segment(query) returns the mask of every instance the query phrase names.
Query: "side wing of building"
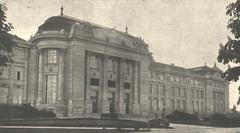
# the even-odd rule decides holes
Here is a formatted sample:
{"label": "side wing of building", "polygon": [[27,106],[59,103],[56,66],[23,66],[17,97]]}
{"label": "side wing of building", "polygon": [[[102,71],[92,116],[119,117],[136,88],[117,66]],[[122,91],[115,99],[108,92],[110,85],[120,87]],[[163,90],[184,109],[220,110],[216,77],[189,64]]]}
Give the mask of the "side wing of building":
{"label": "side wing of building", "polygon": [[12,55],[13,61],[12,63],[8,63],[8,67],[4,67],[3,75],[0,75],[0,103],[5,104],[7,103],[12,104],[21,104],[26,102],[27,100],[27,92],[28,72],[29,64],[28,60],[31,43],[28,42],[16,36],[12,35],[8,34],[17,44],[17,46],[13,48],[13,53]]}

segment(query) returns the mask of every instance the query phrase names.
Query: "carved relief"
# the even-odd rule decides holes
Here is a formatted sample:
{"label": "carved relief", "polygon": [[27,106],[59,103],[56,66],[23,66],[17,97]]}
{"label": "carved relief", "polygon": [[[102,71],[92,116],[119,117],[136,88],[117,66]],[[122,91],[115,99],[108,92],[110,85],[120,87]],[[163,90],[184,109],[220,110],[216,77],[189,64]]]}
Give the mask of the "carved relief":
{"label": "carved relief", "polygon": [[93,31],[91,26],[90,23],[82,23],[76,22],[72,27],[70,34],[72,35],[73,34],[81,35],[89,37],[92,37],[93,35]]}

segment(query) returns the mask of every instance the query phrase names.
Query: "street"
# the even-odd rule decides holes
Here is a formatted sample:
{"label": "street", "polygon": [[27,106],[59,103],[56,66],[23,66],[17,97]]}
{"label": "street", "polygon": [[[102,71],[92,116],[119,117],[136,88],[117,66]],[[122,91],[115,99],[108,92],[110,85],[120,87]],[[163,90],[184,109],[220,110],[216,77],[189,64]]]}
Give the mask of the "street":
{"label": "street", "polygon": [[240,133],[240,127],[234,128],[226,128],[199,126],[188,125],[176,124],[171,124],[171,128],[167,129],[155,129],[157,128],[152,129],[149,131],[137,131],[126,129],[120,130],[120,131],[116,129],[108,129],[104,130],[100,128],[95,128],[89,129],[91,128],[75,127],[28,127],[4,126],[0,126],[0,133],[124,133],[128,132],[137,133],[141,132],[142,133]]}

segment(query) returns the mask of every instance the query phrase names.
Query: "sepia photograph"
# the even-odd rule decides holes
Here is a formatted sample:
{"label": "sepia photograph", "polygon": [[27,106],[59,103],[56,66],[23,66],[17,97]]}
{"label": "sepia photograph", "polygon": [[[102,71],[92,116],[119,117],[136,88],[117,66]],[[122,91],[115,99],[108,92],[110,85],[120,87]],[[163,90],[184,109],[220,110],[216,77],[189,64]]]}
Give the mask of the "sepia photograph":
{"label": "sepia photograph", "polygon": [[239,80],[240,70],[240,0],[0,0],[0,133],[130,133],[240,133],[240,84]]}

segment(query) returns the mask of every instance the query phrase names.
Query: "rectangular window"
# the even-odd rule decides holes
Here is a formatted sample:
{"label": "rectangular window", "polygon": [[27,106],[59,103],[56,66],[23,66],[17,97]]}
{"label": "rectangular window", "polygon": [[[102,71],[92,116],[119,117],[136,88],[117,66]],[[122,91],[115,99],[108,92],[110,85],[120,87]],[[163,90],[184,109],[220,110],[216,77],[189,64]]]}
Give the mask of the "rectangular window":
{"label": "rectangular window", "polygon": [[49,64],[56,64],[57,62],[57,50],[54,50],[52,49],[47,51],[48,55],[47,53],[47,59]]}
{"label": "rectangular window", "polygon": [[17,71],[17,80],[21,80],[20,79],[21,74],[20,71]]}
{"label": "rectangular window", "polygon": [[178,88],[178,97],[182,96],[181,95],[181,88]]}
{"label": "rectangular window", "polygon": [[7,103],[8,88],[4,87],[0,87],[0,104],[4,104]]}
{"label": "rectangular window", "polygon": [[175,100],[173,99],[171,99],[171,103],[172,111],[175,111]]}
{"label": "rectangular window", "polygon": [[23,77],[24,73],[24,68],[22,67],[15,67],[15,80],[23,80],[24,79],[24,75]]}
{"label": "rectangular window", "polygon": [[181,96],[184,97],[185,97],[185,88],[182,88],[182,91]]}
{"label": "rectangular window", "polygon": [[196,98],[199,99],[199,90],[197,90],[197,93]]}
{"label": "rectangular window", "polygon": [[204,99],[203,92],[202,90],[201,93],[201,99]]}
{"label": "rectangular window", "polygon": [[4,67],[4,69],[1,75],[0,74],[0,78],[9,79],[9,65],[8,67]]}
{"label": "rectangular window", "polygon": [[192,102],[192,113],[196,112],[195,111],[195,105],[193,100]]}
{"label": "rectangular window", "polygon": [[117,87],[116,86],[116,81],[108,80],[108,87],[113,88]]}
{"label": "rectangular window", "polygon": [[57,87],[57,76],[55,75],[47,75],[46,78],[46,102],[49,104],[54,104],[56,103]]}
{"label": "rectangular window", "polygon": [[129,83],[124,83],[124,89],[130,89],[131,84]]}
{"label": "rectangular window", "polygon": [[171,96],[174,97],[175,95],[174,96],[175,92],[174,89],[176,88],[172,87],[171,88]]}
{"label": "rectangular window", "polygon": [[99,79],[93,78],[91,78],[90,84],[94,86],[99,86]]}
{"label": "rectangular window", "polygon": [[21,104],[22,103],[23,93],[23,89],[21,88],[14,88],[13,91],[13,103],[17,104]]}

